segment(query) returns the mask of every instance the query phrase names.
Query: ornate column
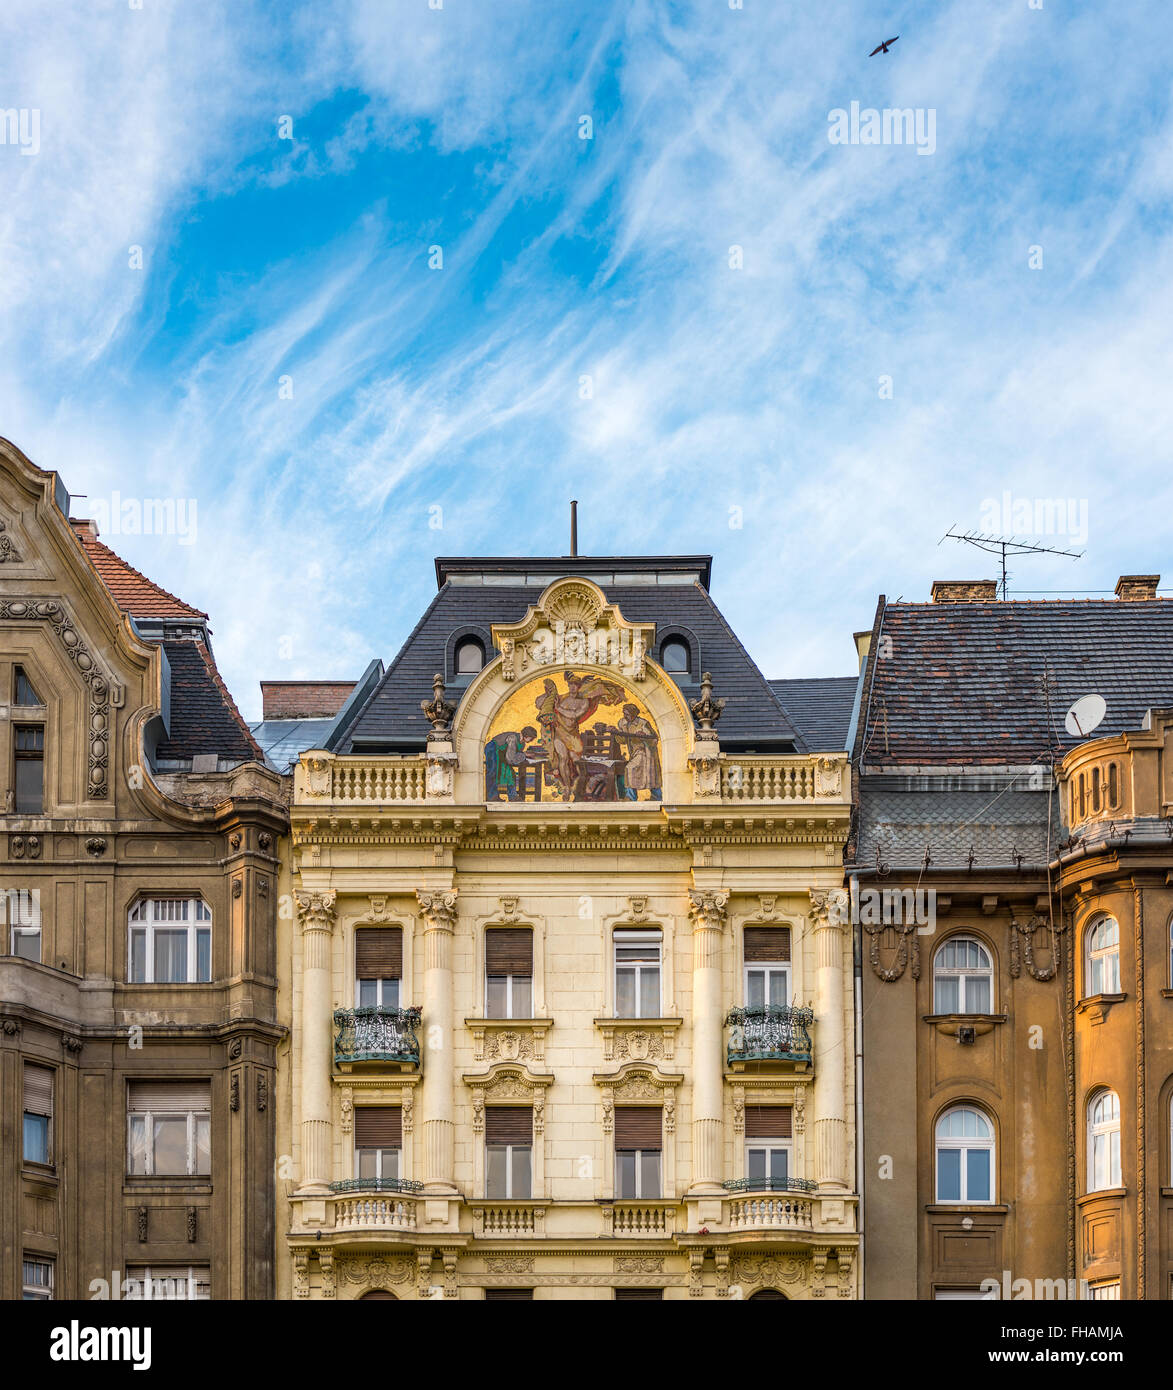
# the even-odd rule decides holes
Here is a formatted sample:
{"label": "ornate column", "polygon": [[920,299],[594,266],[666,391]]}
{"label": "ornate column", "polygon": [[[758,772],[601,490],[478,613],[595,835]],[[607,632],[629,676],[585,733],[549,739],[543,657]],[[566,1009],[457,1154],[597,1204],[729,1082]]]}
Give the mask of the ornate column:
{"label": "ornate column", "polygon": [[811,907],[810,916],[816,960],[815,1043],[814,1066],[814,1124],[815,1174],[820,1185],[843,1189],[852,1186],[847,1177],[846,1134],[846,1014],[849,1006],[844,995],[843,946],[850,918],[846,890],[810,890]]}
{"label": "ornate column", "polygon": [[301,1054],[300,1062],[301,1168],[300,1194],[323,1194],[329,1191],[331,1157],[332,941],[335,919],[335,890],[320,892],[295,891],[302,933]]}
{"label": "ornate column", "polygon": [[691,1193],[714,1196],[722,1191],[723,1011],[721,963],[728,891],[690,891],[690,913],[693,931],[693,977],[692,986],[693,1032],[693,1144]]}
{"label": "ornate column", "polygon": [[425,961],[422,1018],[426,1047],[420,1090],[424,1155],[422,1175],[426,1191],[442,1195],[454,1194],[454,1015],[452,961],[452,939],[457,916],[455,890],[441,892],[416,891],[424,928]]}

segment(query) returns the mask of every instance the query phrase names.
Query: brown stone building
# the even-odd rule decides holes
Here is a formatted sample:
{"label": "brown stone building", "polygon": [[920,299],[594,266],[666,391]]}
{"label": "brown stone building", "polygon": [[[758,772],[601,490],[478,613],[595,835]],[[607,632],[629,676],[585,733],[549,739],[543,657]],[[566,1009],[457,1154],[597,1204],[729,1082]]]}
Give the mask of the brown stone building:
{"label": "brown stone building", "polygon": [[880,602],[873,630],[859,639],[865,677],[853,737],[857,805],[847,862],[861,972],[865,1298],[967,1298],[996,1285],[998,1296],[1056,1297],[1078,1293],[1097,1298],[1169,1297],[1173,1204],[1169,1199],[1173,1024],[1170,947],[1173,781],[1167,752],[1170,716],[1147,711],[1173,707],[1173,602],[1156,599],[1156,579],[1122,581],[1116,601],[997,602],[994,586],[935,584],[932,604]]}
{"label": "brown stone building", "polygon": [[271,1298],[273,1290],[273,1076],[281,1031],[275,1014],[278,841],[288,828],[281,779],[268,768],[216,670],[206,615],[159,588],[108,550],[87,523],[69,520],[69,498],[58,476],[36,468],[14,446],[0,439],[0,667],[3,929],[0,976],[0,1298],[84,1298],[111,1295]]}

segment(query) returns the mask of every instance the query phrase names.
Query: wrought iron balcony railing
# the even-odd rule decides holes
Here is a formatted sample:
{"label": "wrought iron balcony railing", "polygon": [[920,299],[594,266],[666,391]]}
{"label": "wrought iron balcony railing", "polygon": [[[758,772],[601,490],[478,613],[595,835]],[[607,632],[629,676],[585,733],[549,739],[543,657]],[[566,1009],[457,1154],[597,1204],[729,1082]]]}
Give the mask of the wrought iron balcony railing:
{"label": "wrought iron balcony railing", "polygon": [[813,1022],[813,1011],[807,1008],[762,1006],[750,1008],[733,1008],[727,1015],[726,1024],[731,1030],[727,1052],[728,1062],[793,1060],[811,1062],[812,1046],[809,1029]]}
{"label": "wrought iron balcony railing", "polygon": [[402,1193],[413,1193],[422,1190],[423,1182],[404,1179],[376,1178],[358,1178],[330,1183],[330,1192],[339,1193],[370,1192],[383,1193],[391,1192]]}
{"label": "wrought iron balcony railing", "polygon": [[335,1010],[334,1019],[337,1030],[334,1043],[335,1063],[348,1063],[360,1061],[386,1061],[420,1065],[420,1049],[416,1029],[420,1021],[419,1008],[397,1009],[376,1006],[371,1007]]}
{"label": "wrought iron balcony railing", "polygon": [[792,1177],[785,1178],[748,1178],[725,1181],[722,1186],[731,1193],[749,1192],[762,1192],[766,1193],[795,1192],[812,1193],[818,1190],[818,1182]]}

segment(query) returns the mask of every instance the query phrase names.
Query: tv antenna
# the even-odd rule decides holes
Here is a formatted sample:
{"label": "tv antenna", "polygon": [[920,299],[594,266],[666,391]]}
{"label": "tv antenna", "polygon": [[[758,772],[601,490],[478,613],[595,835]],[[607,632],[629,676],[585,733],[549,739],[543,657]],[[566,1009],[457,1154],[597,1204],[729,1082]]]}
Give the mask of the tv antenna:
{"label": "tv antenna", "polygon": [[1007,556],[1037,553],[1058,555],[1077,559],[1083,557],[1084,551],[1074,552],[1054,547],[1042,546],[1020,541],[1013,538],[989,535],[976,531],[959,532],[950,528],[941,540],[950,538],[1001,556],[1001,572],[1000,591],[1002,599],[1006,600],[1008,592]]}

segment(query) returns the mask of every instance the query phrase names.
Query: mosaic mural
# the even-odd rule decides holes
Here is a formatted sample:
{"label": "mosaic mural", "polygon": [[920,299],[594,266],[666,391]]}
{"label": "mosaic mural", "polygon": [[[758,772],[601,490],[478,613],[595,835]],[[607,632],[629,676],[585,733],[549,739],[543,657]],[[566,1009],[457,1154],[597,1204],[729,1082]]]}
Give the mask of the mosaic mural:
{"label": "mosaic mural", "polygon": [[528,681],[509,697],[494,719],[485,748],[485,795],[487,801],[611,801],[660,800],[662,781],[659,732],[643,701],[622,683],[597,675],[566,671]]}

